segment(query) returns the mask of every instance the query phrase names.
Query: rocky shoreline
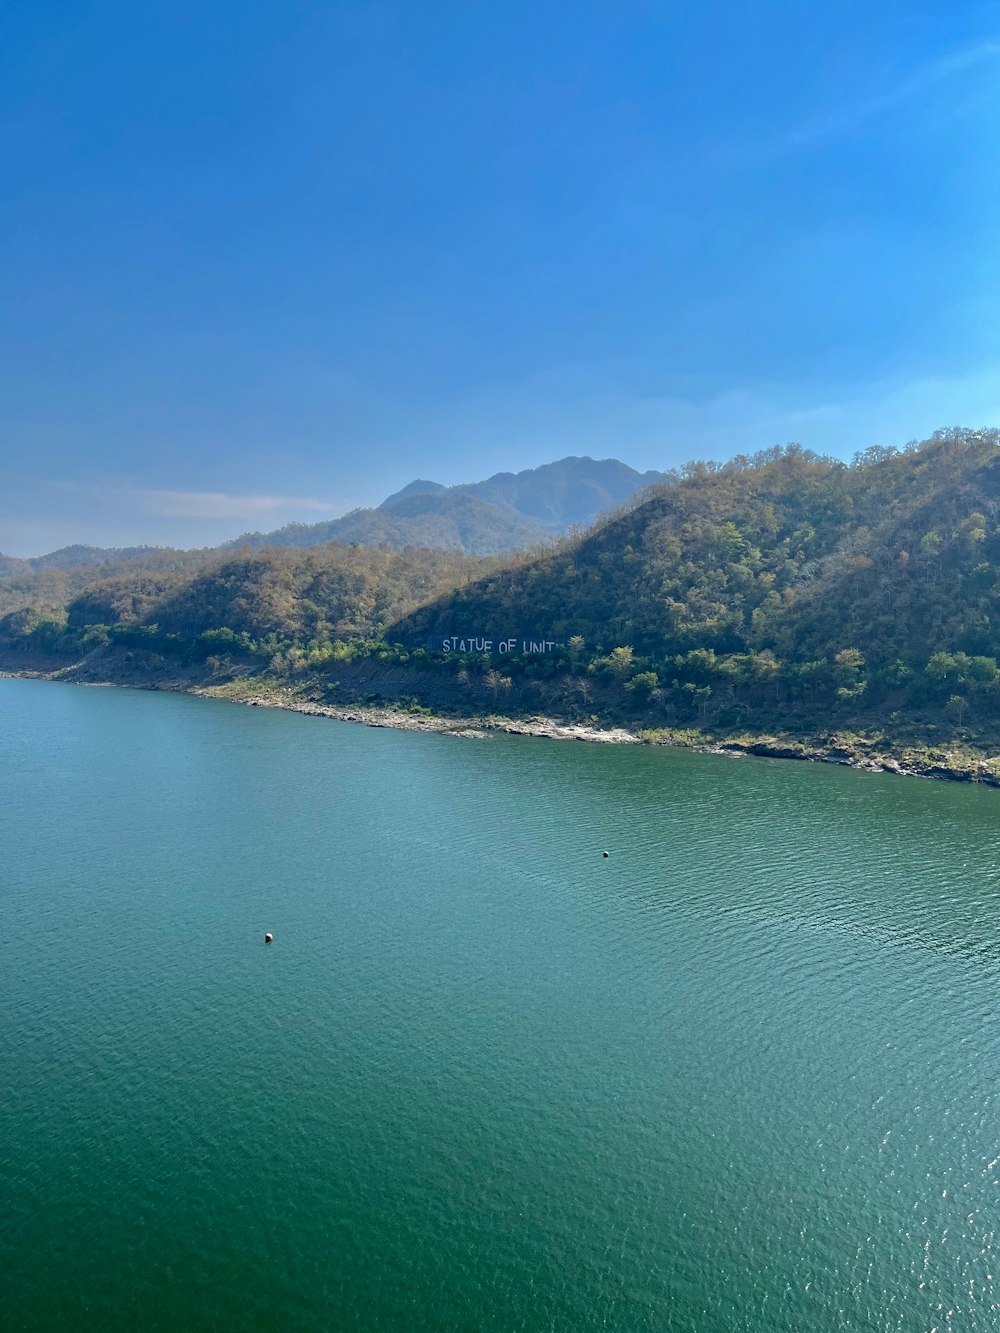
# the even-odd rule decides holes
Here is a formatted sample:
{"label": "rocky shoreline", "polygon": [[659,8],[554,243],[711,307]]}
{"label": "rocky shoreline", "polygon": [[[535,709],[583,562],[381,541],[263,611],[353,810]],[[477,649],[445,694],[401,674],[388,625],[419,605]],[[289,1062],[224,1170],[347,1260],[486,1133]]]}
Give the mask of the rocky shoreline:
{"label": "rocky shoreline", "polygon": [[468,739],[486,739],[491,733],[591,743],[673,746],[711,754],[797,760],[833,764],[869,772],[976,783],[1000,788],[1000,758],[946,754],[932,757],[901,750],[895,753],[872,746],[817,745],[783,736],[743,736],[736,738],[717,738],[689,733],[637,732],[618,726],[598,727],[560,721],[550,717],[513,718],[496,715],[451,717],[438,714],[416,713],[386,706],[319,704],[275,687],[262,690],[257,680],[216,686],[173,680],[151,684],[138,679],[82,679],[70,671],[21,668],[0,668],[0,678],[31,678],[97,686],[123,686],[188,694],[256,707],[273,708],[372,727],[434,733]]}
{"label": "rocky shoreline", "polygon": [[[278,694],[260,693],[234,701],[257,707],[272,707],[374,727],[437,733],[481,740],[493,733],[610,744],[668,745],[713,754],[795,760],[833,764],[870,772],[970,782],[1000,787],[1000,774],[984,762],[978,770],[945,763],[908,763],[888,754],[858,755],[839,747],[820,748],[773,738],[747,740],[699,741],[681,738],[655,738],[620,727],[598,728],[560,722],[547,716],[522,719],[492,716],[459,718],[415,715],[389,708],[338,706],[313,703]],[[190,691],[208,697],[221,697],[209,688]]]}
{"label": "rocky shoreline", "polygon": [[644,744],[642,737],[621,727],[604,729],[559,722],[551,718],[514,719],[498,716],[455,718],[432,715],[413,714],[389,707],[341,706],[313,703],[278,694],[259,693],[240,699],[214,691],[209,687],[187,691],[205,697],[224,698],[256,707],[270,707],[374,727],[435,733],[482,740],[492,733],[613,744]]}

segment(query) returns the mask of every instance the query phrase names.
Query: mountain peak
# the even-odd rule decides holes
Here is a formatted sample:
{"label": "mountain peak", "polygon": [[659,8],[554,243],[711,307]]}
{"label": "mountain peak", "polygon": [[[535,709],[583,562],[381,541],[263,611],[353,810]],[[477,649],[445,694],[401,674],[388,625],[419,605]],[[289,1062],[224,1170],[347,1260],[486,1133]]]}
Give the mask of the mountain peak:
{"label": "mountain peak", "polygon": [[390,508],[398,502],[413,495],[437,495],[449,489],[442,484],[434,481],[418,479],[408,484],[385,499],[379,507],[383,509]]}

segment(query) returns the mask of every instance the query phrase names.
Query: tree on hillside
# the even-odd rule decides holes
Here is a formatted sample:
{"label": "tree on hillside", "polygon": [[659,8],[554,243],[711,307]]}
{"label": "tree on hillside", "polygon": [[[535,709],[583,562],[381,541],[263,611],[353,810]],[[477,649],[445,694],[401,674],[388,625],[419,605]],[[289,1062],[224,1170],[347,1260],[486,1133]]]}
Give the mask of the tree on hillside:
{"label": "tree on hillside", "polygon": [[489,669],[483,679],[484,687],[493,697],[495,702],[499,694],[509,692],[513,683],[511,677],[502,674],[495,669]]}

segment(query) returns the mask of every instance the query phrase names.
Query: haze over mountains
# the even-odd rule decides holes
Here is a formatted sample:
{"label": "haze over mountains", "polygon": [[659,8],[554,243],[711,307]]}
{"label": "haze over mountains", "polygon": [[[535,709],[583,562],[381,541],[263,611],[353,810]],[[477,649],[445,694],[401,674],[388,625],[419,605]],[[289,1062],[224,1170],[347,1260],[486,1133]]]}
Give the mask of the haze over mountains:
{"label": "haze over mountains", "polygon": [[[639,491],[664,477],[658,472],[641,473],[617,460],[573,456],[518,473],[499,473],[484,481],[448,487],[433,481],[417,479],[390,496],[377,508],[357,509],[339,518],[311,524],[293,523],[271,532],[247,532],[218,549],[276,546],[308,547],[333,541],[402,550],[410,546],[485,555],[504,553],[532,547],[574,527],[588,527],[598,516],[630,500]],[[146,546],[123,548],[104,548],[75,544],[38,557],[23,558],[0,555],[0,577],[24,576],[41,570],[66,571],[133,561],[160,567],[173,548]]]}
{"label": "haze over mountains", "polygon": [[397,551],[409,545],[462,551],[471,555],[488,555],[524,549],[572,528],[589,526],[598,516],[630,500],[638,491],[663,479],[662,472],[640,473],[618,460],[571,457],[518,473],[500,473],[482,482],[447,487],[433,481],[416,480],[387,498],[378,508],[356,510],[338,519],[312,524],[291,524],[272,533],[248,533],[229,543],[229,547],[279,545],[304,547],[330,541],[371,545],[387,544]]}

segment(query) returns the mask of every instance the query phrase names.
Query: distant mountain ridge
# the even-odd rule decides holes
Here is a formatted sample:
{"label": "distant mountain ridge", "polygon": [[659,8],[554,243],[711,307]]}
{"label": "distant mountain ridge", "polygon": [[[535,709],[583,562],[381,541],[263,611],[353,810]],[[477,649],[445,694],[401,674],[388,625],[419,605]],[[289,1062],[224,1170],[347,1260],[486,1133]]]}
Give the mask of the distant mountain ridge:
{"label": "distant mountain ridge", "polygon": [[171,549],[151,546],[116,548],[102,548],[79,544],[74,544],[41,556],[24,558],[8,556],[0,553],[0,576],[7,576],[41,569],[68,570],[134,559],[141,559],[161,551],[167,551]]}
{"label": "distant mountain ridge", "polygon": [[440,494],[447,491],[447,487],[440,483],[427,480],[417,480],[408,484],[382,502],[379,508],[391,508],[395,503],[413,495],[429,495]]}
{"label": "distant mountain ridge", "polygon": [[664,474],[656,471],[641,473],[616,459],[594,460],[588,457],[570,457],[518,473],[499,473],[483,482],[461,485],[450,490],[474,495],[493,504],[508,506],[552,532],[564,531],[571,527],[587,527],[602,514],[627,502],[640,490],[664,480]]}
{"label": "distant mountain ridge", "polygon": [[[478,482],[447,486],[429,479],[416,479],[386,498],[377,508],[359,508],[341,517],[312,524],[292,523],[268,532],[252,531],[203,552],[279,546],[302,548],[334,542],[350,545],[385,546],[398,552],[408,547],[435,548],[477,556],[504,554],[545,544],[555,535],[590,525],[597,517],[628,502],[641,490],[664,479],[664,474],[653,471],[641,473],[618,460],[573,456],[516,473],[502,472]],[[69,573],[90,567],[153,562],[175,557],[186,563],[197,553],[153,546],[105,548],[74,544],[41,556],[24,558],[0,554],[0,578],[21,578],[44,570]]]}
{"label": "distant mountain ridge", "polygon": [[447,487],[432,480],[414,480],[373,509],[358,509],[340,518],[313,524],[291,524],[270,533],[250,532],[225,545],[225,549],[279,545],[302,547],[333,541],[369,545],[387,545],[396,551],[411,546],[460,551],[470,555],[502,554],[538,545],[571,528],[589,526],[598,516],[631,500],[636,493],[665,478],[660,472],[641,473],[618,460],[571,456],[552,463],[515,473],[501,472],[483,481]]}
{"label": "distant mountain ridge", "polygon": [[544,528],[507,507],[494,506],[471,495],[440,494],[411,491],[394,496],[390,507],[354,510],[343,517],[314,524],[290,524],[273,532],[244,534],[221,549],[260,548],[276,546],[307,547],[334,542],[347,545],[386,546],[397,552],[409,547],[432,548],[474,555],[502,554],[533,546],[550,536]]}

